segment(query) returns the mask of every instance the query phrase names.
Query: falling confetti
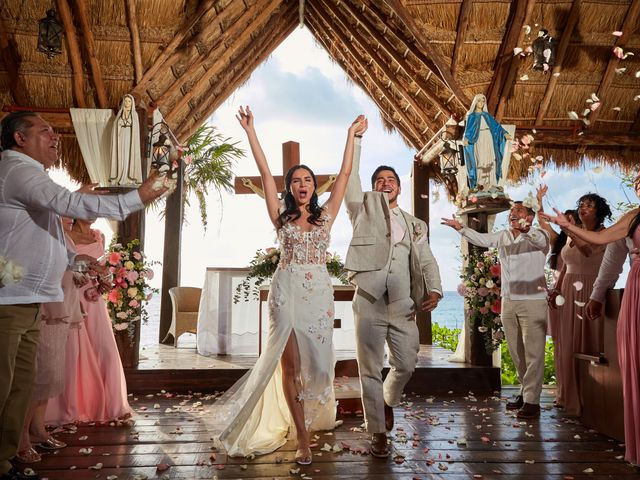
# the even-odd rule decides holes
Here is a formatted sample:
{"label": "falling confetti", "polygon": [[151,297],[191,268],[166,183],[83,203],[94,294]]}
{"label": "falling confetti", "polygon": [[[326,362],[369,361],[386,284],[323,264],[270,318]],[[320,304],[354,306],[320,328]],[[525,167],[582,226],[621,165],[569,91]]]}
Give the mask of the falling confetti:
{"label": "falling confetti", "polygon": [[623,33],[622,31],[616,31],[612,32],[612,35],[619,37],[620,37],[624,34]]}
{"label": "falling confetti", "polygon": [[555,299],[555,302],[557,306],[561,306],[565,304],[565,300],[563,296],[559,295],[557,295]]}
{"label": "falling confetti", "polygon": [[523,52],[523,49],[519,47],[515,47],[513,51],[515,57],[516,56]]}
{"label": "falling confetti", "polygon": [[529,80],[529,76],[525,74],[524,76],[523,74],[520,78],[521,81],[525,81]]}
{"label": "falling confetti", "polygon": [[613,53],[617,58],[622,59],[624,55],[624,52],[622,48],[618,46],[617,46],[613,48]]}
{"label": "falling confetti", "polygon": [[573,120],[579,120],[580,118],[576,111],[570,111],[569,113],[568,111],[568,116]]}
{"label": "falling confetti", "polygon": [[[583,287],[583,283],[579,281],[577,281],[573,283],[573,285],[576,290],[577,291],[581,291]],[[596,168],[598,168],[597,166]],[[601,168],[600,166],[599,168]]]}
{"label": "falling confetti", "polygon": [[626,67],[622,67],[620,68],[616,68],[615,70],[616,74],[620,75],[626,72],[627,68]]}

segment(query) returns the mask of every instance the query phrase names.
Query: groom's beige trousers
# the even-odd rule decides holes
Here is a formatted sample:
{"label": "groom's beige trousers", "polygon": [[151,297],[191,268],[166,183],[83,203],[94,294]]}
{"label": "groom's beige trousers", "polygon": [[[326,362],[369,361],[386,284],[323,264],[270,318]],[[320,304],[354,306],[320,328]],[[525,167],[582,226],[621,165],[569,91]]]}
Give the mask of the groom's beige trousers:
{"label": "groom's beige trousers", "polygon": [[[385,432],[384,403],[395,407],[400,403],[403,390],[415,369],[419,347],[419,336],[415,318],[414,301],[409,297],[389,303],[387,293],[376,301],[358,287],[353,302],[353,309],[355,318],[356,350],[361,384],[363,405],[367,431],[371,433]],[[384,382],[382,380],[382,372],[384,361],[384,345],[386,341],[388,345],[390,370]]]}

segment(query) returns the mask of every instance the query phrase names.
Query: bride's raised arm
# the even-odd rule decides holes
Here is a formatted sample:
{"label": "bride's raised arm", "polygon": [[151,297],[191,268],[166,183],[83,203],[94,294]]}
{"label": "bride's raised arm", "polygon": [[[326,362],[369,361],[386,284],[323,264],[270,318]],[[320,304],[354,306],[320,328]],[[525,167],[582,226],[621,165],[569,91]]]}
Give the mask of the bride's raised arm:
{"label": "bride's raised arm", "polygon": [[600,245],[610,243],[626,237],[631,224],[636,216],[640,212],[640,208],[636,208],[626,213],[613,225],[605,229],[598,231],[591,231],[580,228],[580,227],[570,223],[566,216],[554,208],[557,215],[553,216],[546,214],[541,215],[547,220],[557,224],[561,227],[577,237],[589,243],[596,245]]}
{"label": "bride's raised arm", "polygon": [[368,127],[368,121],[364,115],[359,115],[350,126],[348,130],[346,142],[343,155],[343,159],[340,171],[337,176],[329,198],[325,206],[333,219],[336,217],[344,197],[348,181],[351,174],[353,160],[354,142],[355,136],[362,136]]}
{"label": "bride's raised arm", "polygon": [[277,227],[277,220],[279,216],[279,211],[280,203],[276,184],[257,136],[254,125],[254,117],[248,105],[247,107],[240,107],[236,116],[240,124],[247,134],[248,139],[252,153],[260,174],[264,191],[269,216],[273,224]]}

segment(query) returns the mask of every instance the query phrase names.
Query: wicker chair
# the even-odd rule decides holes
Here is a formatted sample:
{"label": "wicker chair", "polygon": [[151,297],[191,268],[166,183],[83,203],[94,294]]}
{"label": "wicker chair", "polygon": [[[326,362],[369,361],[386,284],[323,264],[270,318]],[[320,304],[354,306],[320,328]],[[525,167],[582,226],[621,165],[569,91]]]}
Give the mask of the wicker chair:
{"label": "wicker chair", "polygon": [[173,308],[172,321],[170,328],[162,342],[165,343],[170,336],[172,336],[174,347],[177,347],[179,336],[184,333],[192,333],[197,334],[197,325],[199,305],[202,289],[194,287],[174,287],[169,289],[169,294],[171,298]]}

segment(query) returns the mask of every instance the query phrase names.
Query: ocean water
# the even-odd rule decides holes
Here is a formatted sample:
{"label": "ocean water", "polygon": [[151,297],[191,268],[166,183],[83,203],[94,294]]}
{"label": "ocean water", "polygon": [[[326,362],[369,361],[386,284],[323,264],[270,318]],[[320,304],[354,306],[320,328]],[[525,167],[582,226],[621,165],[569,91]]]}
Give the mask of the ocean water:
{"label": "ocean water", "polygon": [[432,312],[432,323],[437,323],[441,326],[445,326],[449,328],[461,328],[464,321],[464,298],[455,291],[445,291],[443,298],[439,303],[438,307]]}
{"label": "ocean water", "polygon": [[[455,291],[445,291],[443,299],[439,303],[438,307],[432,312],[432,323],[437,323],[441,326],[445,326],[449,328],[461,328],[464,320],[464,299]],[[160,296],[155,294],[146,307],[149,315],[149,321],[147,325],[143,325],[143,332],[148,334],[155,339],[157,335],[157,331],[159,323],[160,307]],[[155,331],[149,332],[150,328]]]}

